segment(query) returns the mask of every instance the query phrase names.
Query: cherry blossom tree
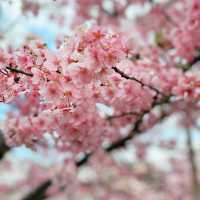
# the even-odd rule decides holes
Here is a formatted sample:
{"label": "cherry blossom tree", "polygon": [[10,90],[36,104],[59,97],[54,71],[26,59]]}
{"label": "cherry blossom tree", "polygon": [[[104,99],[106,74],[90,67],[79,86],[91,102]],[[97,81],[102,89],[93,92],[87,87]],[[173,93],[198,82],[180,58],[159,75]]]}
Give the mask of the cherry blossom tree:
{"label": "cherry blossom tree", "polygon": [[[17,48],[13,46],[9,48],[0,50],[0,101],[14,107],[7,115],[2,125],[5,139],[2,143],[0,150],[0,158],[11,148],[24,145],[34,150],[42,149],[47,152],[50,147],[50,139],[55,150],[60,154],[70,153],[70,159],[66,159],[62,164],[53,166],[46,172],[33,165],[31,169],[40,183],[38,187],[31,183],[31,176],[22,184],[37,188],[23,199],[65,199],[66,195],[70,199],[80,199],[83,193],[87,197],[90,192],[94,199],[141,199],[141,193],[146,191],[148,199],[199,199],[199,177],[195,155],[193,148],[191,133],[193,129],[198,127],[200,91],[200,71],[199,67],[200,55],[200,0],[172,0],[161,2],[146,0],[128,1],[114,1],[86,0],[62,1],[50,1],[50,3],[59,7],[71,5],[74,11],[75,16],[71,23],[72,34],[63,37],[63,42],[59,39],[58,44],[59,48],[55,50],[50,49],[48,45],[38,39],[27,41]],[[187,138],[188,156],[182,156],[183,170],[173,158],[169,160],[174,168],[173,173],[168,176],[161,170],[150,164],[145,162],[149,144],[141,142],[135,142],[139,136],[147,133],[164,120],[175,115],[179,116],[177,123],[187,131]],[[127,166],[122,166],[109,154],[122,148],[126,148],[127,143],[136,149],[136,157],[144,164],[140,167],[145,171],[132,170]],[[22,13],[26,14],[31,11],[35,15],[43,11],[47,4],[35,1],[23,0],[22,5]],[[78,172],[83,165],[88,165],[89,174],[92,173],[88,183],[82,183]],[[61,26],[66,25],[62,14],[54,16],[50,13],[48,18]],[[161,143],[159,147],[176,146],[175,141]],[[151,180],[156,188],[148,187],[148,184],[143,184],[144,179]],[[138,185],[138,191],[130,187],[131,193],[126,186],[127,182],[131,185]],[[136,6],[143,10],[140,14],[134,14]],[[184,183],[179,183],[181,176],[186,177]],[[105,180],[107,176],[111,176],[110,180]],[[192,172],[192,180],[190,180],[190,172]],[[175,189],[182,186],[182,190]],[[115,180],[121,181],[114,184]],[[159,191],[158,196],[154,194]]]}

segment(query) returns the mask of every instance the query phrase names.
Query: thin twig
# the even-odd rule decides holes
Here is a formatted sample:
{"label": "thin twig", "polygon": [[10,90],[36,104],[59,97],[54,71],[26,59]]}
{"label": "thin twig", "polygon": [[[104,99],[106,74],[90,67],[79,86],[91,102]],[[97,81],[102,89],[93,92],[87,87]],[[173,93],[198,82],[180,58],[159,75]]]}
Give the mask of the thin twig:
{"label": "thin twig", "polygon": [[146,87],[152,90],[158,94],[160,94],[164,96],[164,94],[156,88],[152,86],[145,83],[144,83],[136,78],[132,76],[130,76],[126,74],[122,71],[116,67],[112,67],[112,69],[122,77],[128,80],[132,80],[140,84],[142,88],[143,87]]}

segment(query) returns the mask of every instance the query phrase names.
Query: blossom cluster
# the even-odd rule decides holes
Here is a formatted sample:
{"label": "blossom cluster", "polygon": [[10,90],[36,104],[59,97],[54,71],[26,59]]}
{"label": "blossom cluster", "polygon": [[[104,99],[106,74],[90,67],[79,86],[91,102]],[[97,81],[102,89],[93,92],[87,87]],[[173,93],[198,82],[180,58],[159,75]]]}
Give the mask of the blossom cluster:
{"label": "blossom cluster", "polygon": [[[142,113],[152,109],[152,104],[157,103],[168,95],[172,94],[179,90],[178,95],[189,91],[187,86],[180,86],[179,83],[184,78],[186,83],[188,79],[182,70],[159,61],[159,53],[152,51],[151,59],[145,58],[138,60],[131,59],[135,54],[134,45],[130,45],[129,38],[126,38],[120,33],[94,25],[90,27],[82,26],[78,28],[73,36],[67,37],[62,47],[55,52],[48,49],[45,44],[37,41],[25,45],[21,48],[9,53],[1,51],[1,101],[6,102],[13,102],[17,108],[16,112],[9,113],[4,129],[9,145],[16,145],[25,144],[28,146],[33,147],[45,139],[45,133],[50,133],[58,149],[79,152],[85,150],[92,150],[100,146],[102,142],[107,139],[112,140],[127,132],[129,128],[123,129],[138,120],[138,116]],[[199,88],[199,80],[192,78],[193,82],[190,89],[195,91],[195,87]],[[152,123],[156,122],[159,116],[155,115],[155,120],[152,121],[152,113],[149,113]],[[107,108],[101,109],[98,105],[102,105]],[[145,127],[151,126],[151,123]]]}
{"label": "blossom cluster", "polygon": [[[107,140],[112,141],[125,135],[129,134],[130,127],[140,121],[138,129],[147,130],[161,118],[160,112],[156,112],[154,108],[162,104],[170,103],[170,97],[177,97],[178,101],[184,99],[197,103],[200,97],[199,88],[199,70],[185,71],[193,67],[199,57],[195,55],[185,64],[177,64],[176,53],[187,46],[177,46],[171,38],[171,34],[166,38],[166,33],[171,33],[169,29],[177,30],[178,28],[168,24],[165,10],[158,5],[154,5],[150,11],[149,18],[155,19],[154,26],[153,30],[158,34],[157,28],[164,24],[165,30],[157,36],[157,46],[147,43],[146,46],[142,45],[135,36],[120,29],[113,28],[111,20],[110,25],[100,26],[92,23],[77,27],[71,36],[67,36],[59,49],[54,51],[49,49],[46,44],[39,41],[32,41],[15,50],[6,51],[0,50],[0,69],[1,73],[0,80],[1,85],[0,92],[0,102],[12,103],[16,109],[8,114],[4,128],[9,146],[25,144],[30,147],[34,148],[39,144],[46,144],[46,135],[50,134],[57,148],[61,150],[68,150],[74,152],[91,151],[99,147]],[[184,29],[184,24],[191,23],[192,18],[198,25],[198,1],[194,0],[188,7],[184,21],[180,25],[180,30],[188,31],[190,29]],[[188,37],[192,38],[196,42],[187,42],[196,52],[198,47],[192,44],[197,44],[199,26],[193,26],[192,32],[188,33]],[[171,17],[178,12],[174,4]],[[162,21],[156,20],[157,15],[162,16]],[[152,31],[151,27],[145,26],[147,32]],[[169,45],[165,46],[166,40],[170,40]],[[98,5],[99,1],[94,2]],[[176,35],[177,42],[179,37]]]}

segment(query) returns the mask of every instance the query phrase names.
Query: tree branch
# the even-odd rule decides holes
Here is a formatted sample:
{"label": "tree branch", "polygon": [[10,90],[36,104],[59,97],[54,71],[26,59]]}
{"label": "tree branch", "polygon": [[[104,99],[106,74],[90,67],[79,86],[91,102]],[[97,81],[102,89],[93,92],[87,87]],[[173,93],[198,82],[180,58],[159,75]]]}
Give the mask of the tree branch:
{"label": "tree branch", "polygon": [[26,72],[21,70],[20,69],[9,66],[10,67],[6,67],[6,69],[12,72],[21,74],[31,77],[33,77],[33,74],[31,73]]}
{"label": "tree branch", "polygon": [[116,67],[112,67],[112,68],[116,73],[120,74],[120,76],[128,80],[132,80],[140,84],[142,88],[143,87],[146,87],[154,91],[155,92],[157,93],[155,94],[162,94],[160,95],[165,96],[163,93],[156,88],[150,85],[144,83],[136,78],[132,76],[130,76],[126,74],[122,71]]}
{"label": "tree branch", "polygon": [[52,181],[49,179],[45,181],[34,190],[27,195],[26,197],[22,198],[22,200],[41,200],[46,199],[47,195],[46,197],[46,192],[48,188],[52,185]]}
{"label": "tree branch", "polygon": [[112,120],[118,118],[129,116],[134,115],[134,116],[138,116],[140,114],[138,113],[133,111],[131,112],[126,112],[120,113],[122,114],[108,116],[106,119],[108,120]]}
{"label": "tree branch", "polygon": [[5,155],[10,149],[11,148],[7,146],[5,142],[5,140],[3,136],[3,134],[0,130],[0,160],[2,160]]}
{"label": "tree branch", "polygon": [[76,160],[75,165],[78,167],[80,167],[86,163],[89,159],[92,154],[91,151],[90,153],[86,153],[82,156],[84,157],[80,157],[82,158]]}
{"label": "tree branch", "polygon": [[143,119],[145,115],[150,113],[156,106],[165,104],[170,102],[170,100],[171,96],[168,96],[164,98],[159,102],[157,102],[156,97],[152,103],[151,108],[145,111],[141,114],[136,122],[135,122],[133,127],[129,134],[125,137],[115,141],[105,148],[105,151],[108,152],[112,151],[116,149],[124,147],[128,141],[132,139],[137,135],[141,134],[141,132],[140,127],[143,121]]}

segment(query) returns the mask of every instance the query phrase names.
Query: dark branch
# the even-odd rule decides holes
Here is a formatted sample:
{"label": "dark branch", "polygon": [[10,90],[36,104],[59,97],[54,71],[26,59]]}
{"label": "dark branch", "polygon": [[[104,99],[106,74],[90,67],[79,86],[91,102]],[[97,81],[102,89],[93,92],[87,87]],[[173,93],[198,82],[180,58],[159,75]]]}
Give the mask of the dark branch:
{"label": "dark branch", "polygon": [[112,120],[118,118],[129,116],[137,116],[140,114],[136,112],[124,112],[118,115],[115,115],[109,116],[105,119],[109,120]]}
{"label": "dark branch", "polygon": [[143,121],[143,119],[145,115],[150,113],[156,106],[166,104],[170,102],[170,100],[171,96],[169,96],[164,98],[159,102],[158,103],[156,97],[152,103],[151,108],[147,110],[142,113],[141,114],[137,121],[135,122],[133,127],[129,134],[126,137],[122,138],[121,138],[115,141],[105,148],[106,153],[107,152],[110,152],[116,149],[124,147],[128,141],[132,139],[137,135],[139,135],[141,132],[140,127]]}
{"label": "dark branch", "polygon": [[6,156],[4,155],[11,149],[6,145],[5,140],[1,131],[0,132],[0,160],[4,158],[2,157]]}
{"label": "dark branch", "polygon": [[80,167],[87,162],[90,157],[92,153],[85,153],[82,158],[78,159],[77,159],[75,163],[77,167]]}
{"label": "dark branch", "polygon": [[[22,199],[23,200],[43,200],[47,198],[47,197],[46,193],[48,189],[52,184],[52,180],[50,179],[47,180],[37,187],[34,191],[30,192],[27,196]],[[75,163],[77,167],[81,167],[84,163],[86,163],[91,155],[91,153],[86,153],[82,158],[78,159],[77,159],[76,163]]]}
{"label": "dark branch", "polygon": [[47,198],[46,193],[46,192],[51,185],[52,185],[52,181],[49,179],[47,180],[40,185],[34,190],[27,195],[27,196],[22,199],[23,200],[43,200]]}
{"label": "dark branch", "polygon": [[9,66],[10,67],[6,67],[6,69],[12,72],[21,74],[31,77],[33,77],[33,74],[31,73],[26,72],[21,70],[20,69]]}
{"label": "dark branch", "polygon": [[164,94],[156,88],[150,85],[144,83],[136,78],[132,76],[130,76],[126,74],[122,71],[116,67],[112,67],[112,68],[116,73],[120,74],[120,76],[128,80],[132,80],[140,84],[142,88],[143,87],[146,87],[154,91],[155,92],[157,93],[155,94],[162,94],[160,95],[164,96]]}

